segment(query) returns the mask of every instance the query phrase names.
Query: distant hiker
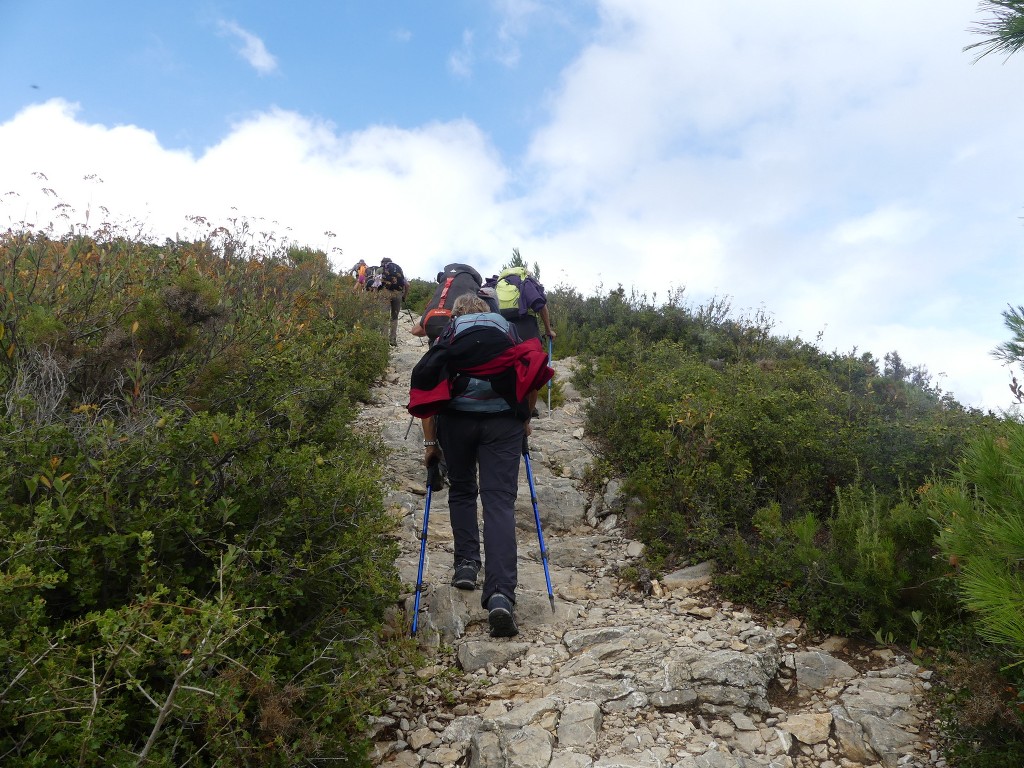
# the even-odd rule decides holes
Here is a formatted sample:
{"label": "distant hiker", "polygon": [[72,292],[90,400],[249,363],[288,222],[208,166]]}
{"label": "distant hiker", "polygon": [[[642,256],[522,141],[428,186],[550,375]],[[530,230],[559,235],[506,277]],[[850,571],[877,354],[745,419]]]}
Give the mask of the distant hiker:
{"label": "distant hiker", "polygon": [[538,338],[540,334],[537,320],[539,316],[544,325],[545,335],[553,339],[556,335],[551,325],[544,288],[524,267],[509,267],[487,281],[484,286],[494,288],[498,299],[500,314],[513,323],[522,339]]}
{"label": "distant hiker", "polygon": [[408,294],[409,285],[400,266],[385,256],[381,261],[378,290],[386,291],[389,299],[391,316],[390,325],[389,342],[392,347],[397,346],[397,331],[398,319],[401,308],[402,302]]}
{"label": "distant hiker", "polygon": [[355,279],[354,290],[365,290],[367,275],[367,267],[366,262],[361,258],[352,269],[350,273]]}
{"label": "distant hiker", "polygon": [[423,314],[410,331],[415,336],[421,337],[425,336],[432,342],[440,335],[451,319],[453,305],[457,297],[467,293],[474,293],[482,287],[483,279],[473,267],[463,264],[453,263],[445,266],[443,271],[437,274],[437,287]]}
{"label": "distant hiker", "polygon": [[477,498],[483,507],[483,562],[485,575],[480,604],[487,610],[491,637],[508,637],[519,633],[513,613],[517,583],[517,560],[515,512],[520,460],[529,426],[529,397],[554,375],[538,339],[520,340],[511,324],[497,313],[489,312],[485,300],[471,293],[457,297],[452,308],[452,321],[412,371],[408,412],[422,419],[425,452],[423,461],[428,468],[443,459],[447,466],[449,489],[448,503],[454,543],[454,572],[452,584],[459,589],[475,590],[481,559]]}
{"label": "distant hiker", "polygon": [[381,279],[382,271],[380,266],[367,266],[365,285],[364,288],[368,291],[379,291],[381,287]]}

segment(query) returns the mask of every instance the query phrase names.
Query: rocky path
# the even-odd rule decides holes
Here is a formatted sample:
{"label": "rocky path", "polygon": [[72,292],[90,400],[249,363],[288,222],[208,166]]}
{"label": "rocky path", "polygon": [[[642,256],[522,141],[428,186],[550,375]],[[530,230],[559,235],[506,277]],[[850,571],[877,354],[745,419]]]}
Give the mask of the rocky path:
{"label": "rocky path", "polygon": [[[928,734],[935,725],[924,701],[931,673],[887,649],[863,649],[841,638],[809,636],[799,622],[761,622],[741,606],[719,600],[710,588],[707,564],[670,574],[644,594],[616,577],[643,553],[642,544],[625,538],[616,522],[621,503],[614,480],[592,498],[578,490],[592,455],[583,428],[582,405],[570,388],[568,404],[535,420],[530,454],[555,598],[555,612],[550,609],[525,468],[521,472],[519,499],[519,588],[516,611],[521,633],[512,639],[490,639],[478,593],[451,588],[452,546],[445,491],[433,495],[418,636],[434,662],[419,674],[430,683],[422,700],[396,699],[376,724],[375,764],[385,766],[469,766],[477,768],[852,768],[943,765]],[[362,428],[383,436],[393,450],[389,504],[401,521],[399,570],[411,593],[416,580],[425,492],[420,429],[406,413],[409,373],[426,348],[401,327],[389,374],[362,416]],[[568,360],[553,365],[566,383]]]}

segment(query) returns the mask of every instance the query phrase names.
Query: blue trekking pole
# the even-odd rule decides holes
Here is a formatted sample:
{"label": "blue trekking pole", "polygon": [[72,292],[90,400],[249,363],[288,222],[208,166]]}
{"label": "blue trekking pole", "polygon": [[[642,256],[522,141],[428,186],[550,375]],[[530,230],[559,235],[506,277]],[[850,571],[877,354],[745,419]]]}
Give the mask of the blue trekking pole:
{"label": "blue trekking pole", "polygon": [[548,595],[552,612],[555,612],[554,599],[548,564],[548,554],[543,537],[539,512],[537,495],[535,490],[527,437],[523,438],[523,453],[534,513],[540,550],[541,558],[543,564]]}
{"label": "blue trekking pole", "polygon": [[419,607],[423,580],[423,571],[428,530],[429,513],[432,495],[432,488],[436,484],[439,491],[443,487],[443,479],[438,461],[428,468],[427,473],[426,498],[422,529],[420,536],[421,543],[420,548],[418,571],[414,605],[414,613],[411,631],[411,636],[415,636],[417,631]]}
{"label": "blue trekking pole", "polygon": [[[548,414],[550,417],[551,407],[551,399],[553,378],[548,380],[547,387],[547,396]],[[547,337],[548,341],[548,363],[550,364],[553,358],[553,341],[550,335]]]}

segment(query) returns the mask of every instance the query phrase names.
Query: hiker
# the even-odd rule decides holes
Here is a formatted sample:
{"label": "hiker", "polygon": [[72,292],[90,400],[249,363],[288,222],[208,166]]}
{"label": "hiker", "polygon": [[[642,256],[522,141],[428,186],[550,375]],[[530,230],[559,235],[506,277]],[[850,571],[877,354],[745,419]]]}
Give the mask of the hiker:
{"label": "hiker", "polygon": [[437,287],[423,314],[411,329],[412,336],[427,337],[432,344],[448,324],[451,318],[451,308],[458,296],[478,291],[484,282],[478,271],[465,264],[453,263],[445,266],[443,271],[437,274]]}
{"label": "hiker", "polygon": [[364,288],[367,291],[378,291],[381,287],[381,277],[382,271],[380,266],[375,265],[367,267]]}
{"label": "hiker", "polygon": [[397,346],[397,331],[398,319],[402,303],[408,294],[409,285],[400,266],[387,257],[383,257],[381,261],[378,291],[387,291],[391,311],[390,322],[389,344],[393,347]]}
{"label": "hiker", "polygon": [[367,275],[367,267],[366,262],[361,258],[354,267],[350,270],[350,274],[355,280],[354,291],[365,290]]}
{"label": "hiker", "polygon": [[502,316],[511,321],[523,340],[540,337],[538,318],[543,322],[546,336],[554,339],[556,334],[551,325],[544,288],[524,267],[510,267],[503,270],[499,275],[493,276],[485,283],[485,287],[494,288],[499,302],[499,310]]}
{"label": "hiker", "polygon": [[408,411],[422,419],[425,464],[429,468],[442,459],[447,466],[449,491],[448,500],[454,543],[454,587],[465,590],[476,589],[481,560],[477,497],[483,508],[483,562],[485,574],[480,604],[488,611],[490,634],[494,637],[511,637],[519,632],[513,613],[517,583],[517,553],[515,533],[515,510],[520,462],[525,437],[530,431],[529,393],[540,388],[554,375],[538,339],[520,341],[511,324],[497,313],[492,313],[483,299],[471,293],[458,296],[452,307],[452,321],[412,371]]}
{"label": "hiker", "polygon": [[496,292],[494,288],[485,285],[477,291],[477,296],[481,298],[487,303],[490,312],[498,313],[500,308]]}

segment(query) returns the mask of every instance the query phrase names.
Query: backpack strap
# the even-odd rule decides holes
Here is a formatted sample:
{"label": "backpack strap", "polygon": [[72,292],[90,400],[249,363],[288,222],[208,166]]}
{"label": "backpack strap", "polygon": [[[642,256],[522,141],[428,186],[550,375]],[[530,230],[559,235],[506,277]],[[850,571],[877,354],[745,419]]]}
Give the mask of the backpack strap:
{"label": "backpack strap", "polygon": [[452,276],[447,278],[441,294],[439,299],[438,308],[443,308],[445,304],[447,298],[448,292],[456,276]]}

